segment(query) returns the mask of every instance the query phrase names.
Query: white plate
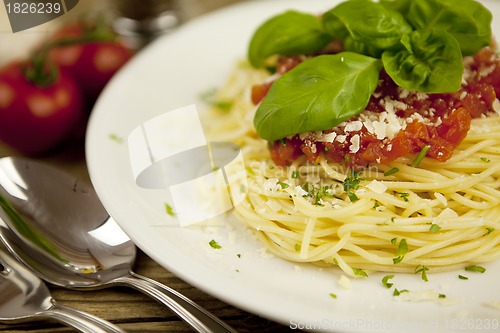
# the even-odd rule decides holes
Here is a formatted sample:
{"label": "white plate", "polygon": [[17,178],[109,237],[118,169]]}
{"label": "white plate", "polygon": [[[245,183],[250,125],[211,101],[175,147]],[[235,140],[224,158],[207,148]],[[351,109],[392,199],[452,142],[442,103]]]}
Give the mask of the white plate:
{"label": "white plate", "polygon": [[[134,128],[155,116],[180,107],[199,102],[199,94],[221,85],[237,60],[245,57],[248,41],[255,28],[268,17],[289,8],[295,8],[316,13],[335,5],[339,0],[264,0],[255,2],[245,2],[210,14],[187,24],[176,32],[157,41],[141,53],[115,77],[100,98],[92,114],[87,134],[87,159],[92,181],[106,208],[142,250],[167,269],[193,285],[235,306],[295,328],[317,329],[340,332],[380,332],[385,331],[444,332],[453,330],[462,332],[482,330],[493,332],[500,319],[500,310],[487,305],[491,302],[500,302],[498,279],[500,275],[500,262],[489,263],[485,274],[457,272],[430,275],[427,283],[422,281],[419,275],[397,275],[392,281],[398,289],[423,290],[434,290],[447,295],[447,300],[454,305],[445,305],[434,302],[399,302],[393,299],[392,291],[382,286],[381,279],[385,274],[373,274],[367,279],[353,280],[351,290],[344,289],[337,284],[341,273],[335,269],[322,269],[309,265],[298,265],[275,258],[267,258],[257,251],[263,247],[234,218],[224,222],[231,228],[165,227],[165,214],[164,204],[167,193],[162,190],[145,190],[135,185],[131,170],[126,139]],[[492,0],[484,3],[500,18],[500,3]],[[208,244],[213,238],[223,247],[215,251]],[[469,275],[469,280],[459,280],[458,274]],[[111,139],[110,135],[121,137],[123,141]],[[494,26],[494,32],[498,32],[498,19]],[[334,300],[329,293],[337,294]]]}

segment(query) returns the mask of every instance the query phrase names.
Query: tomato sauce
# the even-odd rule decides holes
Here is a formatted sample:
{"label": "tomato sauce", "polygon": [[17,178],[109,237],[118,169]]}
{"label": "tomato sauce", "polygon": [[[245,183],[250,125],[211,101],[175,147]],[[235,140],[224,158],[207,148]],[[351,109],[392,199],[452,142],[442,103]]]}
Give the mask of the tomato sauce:
{"label": "tomato sauce", "polygon": [[[395,84],[387,74],[381,72],[381,80],[364,112],[330,130],[313,133],[304,133],[285,138],[269,144],[271,157],[276,164],[283,166],[288,165],[304,154],[310,162],[316,162],[321,153],[330,161],[345,163],[351,167],[363,167],[373,162],[380,163],[387,163],[401,157],[419,153],[425,147],[429,148],[426,156],[441,161],[447,161],[452,155],[454,150],[466,136],[470,128],[471,120],[477,118],[500,112],[500,104],[497,99],[500,94],[500,61],[492,48],[486,46],[476,56],[464,58],[464,82],[459,92],[448,94],[426,94],[403,90]],[[264,98],[272,83],[271,81],[253,88],[252,101],[257,104]],[[278,65],[278,72],[283,73],[295,67],[302,60],[297,57],[281,59]]]}

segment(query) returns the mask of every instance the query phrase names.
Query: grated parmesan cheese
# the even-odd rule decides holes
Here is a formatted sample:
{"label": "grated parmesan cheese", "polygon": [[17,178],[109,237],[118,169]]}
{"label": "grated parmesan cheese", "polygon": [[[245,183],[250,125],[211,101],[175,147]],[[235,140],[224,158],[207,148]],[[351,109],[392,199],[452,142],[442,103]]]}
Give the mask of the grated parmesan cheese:
{"label": "grated parmesan cheese", "polygon": [[352,288],[352,284],[350,279],[344,275],[341,275],[338,281],[339,286],[345,289],[350,289]]}
{"label": "grated parmesan cheese", "polygon": [[353,136],[350,141],[351,143],[351,145],[349,147],[351,153],[356,153],[359,151],[360,147],[360,138],[359,134],[357,134]]}
{"label": "grated parmesan cheese", "polygon": [[387,189],[387,186],[384,185],[383,182],[378,181],[374,179],[374,180],[369,183],[366,187],[376,193],[380,194],[384,193]]}
{"label": "grated parmesan cheese", "polygon": [[279,184],[279,179],[275,178],[270,178],[265,181],[262,186],[263,191],[270,191],[272,192],[277,191],[281,189],[281,187]]}
{"label": "grated parmesan cheese", "polygon": [[415,291],[409,291],[402,293],[398,296],[394,296],[393,299],[402,302],[420,302],[437,301],[441,298],[439,298],[439,294],[440,293],[435,290],[419,290]]}
{"label": "grated parmesan cheese", "polygon": [[296,186],[294,189],[295,192],[297,196],[303,197],[308,195],[308,192],[304,190],[301,186]]}
{"label": "grated parmesan cheese", "polygon": [[347,136],[345,135],[339,135],[336,137],[336,141],[340,143],[342,143],[346,142]]}
{"label": "grated parmesan cheese", "polygon": [[363,124],[361,121],[357,120],[358,121],[353,121],[346,124],[344,130],[345,133],[359,131],[363,128]]}

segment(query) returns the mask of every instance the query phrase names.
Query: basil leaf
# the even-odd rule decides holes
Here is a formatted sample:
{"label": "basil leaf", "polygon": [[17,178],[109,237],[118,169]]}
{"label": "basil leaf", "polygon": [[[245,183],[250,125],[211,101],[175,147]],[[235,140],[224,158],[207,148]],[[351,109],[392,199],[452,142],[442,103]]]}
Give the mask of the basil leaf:
{"label": "basil leaf", "polygon": [[462,80],[463,68],[462,58],[459,45],[456,39],[445,31],[440,29],[431,29],[426,31],[415,31],[408,35],[403,36],[401,43],[402,47],[399,51],[391,50],[385,51],[382,56],[382,60],[386,71],[390,76],[399,86],[408,90],[413,90],[428,93],[445,93],[456,92],[460,88]]}
{"label": "basil leaf", "polygon": [[386,49],[398,44],[403,34],[411,32],[412,28],[399,12],[388,10],[381,4],[366,0],[352,0],[341,3],[323,15],[323,24],[327,32],[331,35],[344,40],[346,37],[346,31],[356,41],[378,49]]}
{"label": "basil leaf", "polygon": [[270,141],[274,141],[288,136],[305,132],[331,129],[343,121],[361,113],[367,105],[371,96],[378,84],[381,60],[349,52],[343,52],[335,55],[323,55],[311,58],[303,62],[274,82],[269,91],[257,110],[254,119],[254,124],[258,134],[262,138]]}
{"label": "basil leaf", "polygon": [[248,58],[252,66],[257,67],[261,67],[266,59],[270,56],[278,54],[285,55],[301,55],[315,52],[326,46],[333,39],[323,31],[322,26],[321,19],[316,16],[291,10],[271,18],[258,28],[251,40],[248,53]]}
{"label": "basil leaf", "polygon": [[386,9],[396,11],[402,14],[403,14],[403,16],[407,17],[407,13],[409,9],[410,5],[413,0],[381,0],[379,1]]}
{"label": "basil leaf", "polygon": [[443,29],[454,36],[459,42],[462,52],[464,56],[476,54],[481,48],[490,44],[492,36],[491,28],[492,16],[491,12],[481,4],[473,0],[420,0],[411,2],[406,18],[416,30],[423,29],[423,30],[437,28]]}
{"label": "basil leaf", "polygon": [[378,49],[378,48],[367,45],[364,43],[354,39],[353,37],[349,35],[343,41],[343,45],[345,50],[348,51],[365,55],[377,58],[381,58],[381,56],[384,50],[382,49]]}

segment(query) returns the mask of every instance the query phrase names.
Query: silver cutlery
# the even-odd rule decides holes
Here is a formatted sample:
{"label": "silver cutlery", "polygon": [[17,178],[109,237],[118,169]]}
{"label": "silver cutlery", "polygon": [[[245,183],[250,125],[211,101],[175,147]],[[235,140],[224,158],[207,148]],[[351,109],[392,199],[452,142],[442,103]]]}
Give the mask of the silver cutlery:
{"label": "silver cutlery", "polygon": [[0,321],[7,323],[17,323],[29,321],[38,321],[48,319],[58,321],[74,328],[82,332],[91,333],[123,333],[124,331],[110,323],[92,315],[58,304],[52,297],[46,285],[34,274],[15,259],[3,251],[0,251]]}
{"label": "silver cutlery", "polygon": [[74,177],[51,166],[33,160],[16,157],[0,158],[0,239],[14,256],[28,266],[42,279],[55,285],[73,289],[99,289],[119,285],[132,287],[150,296],[165,305],[197,331],[204,333],[235,333],[235,330],[203,308],[176,291],[158,282],[134,273],[132,269],[136,256],[136,247],[105,210],[93,188],[80,181]]}

